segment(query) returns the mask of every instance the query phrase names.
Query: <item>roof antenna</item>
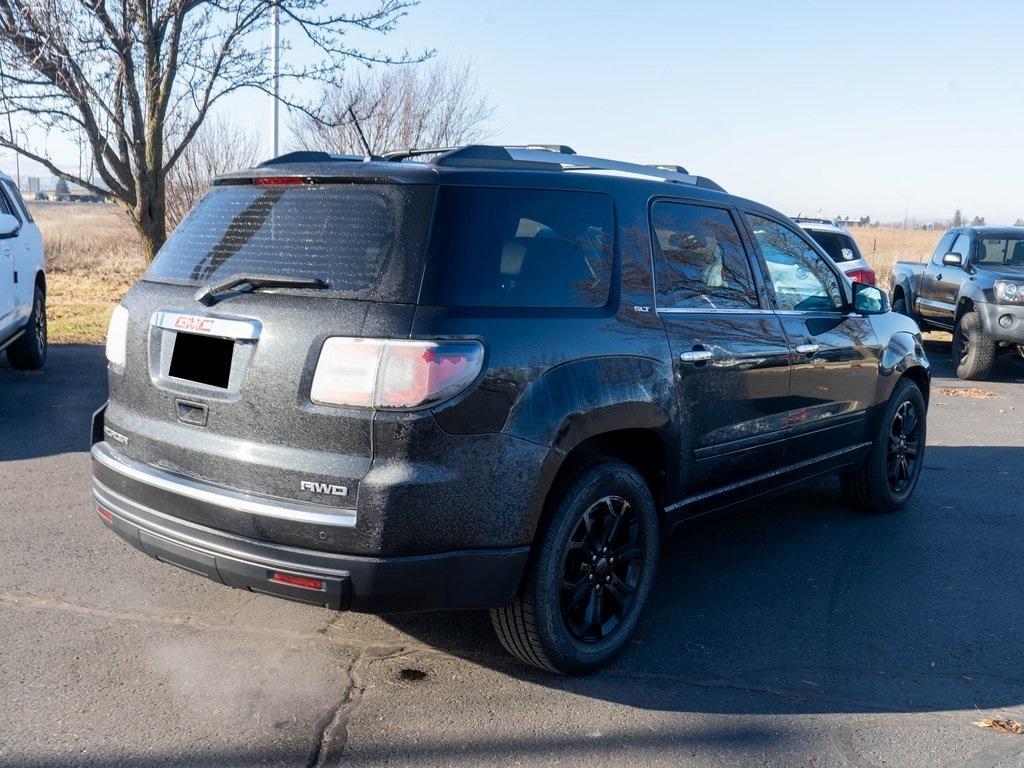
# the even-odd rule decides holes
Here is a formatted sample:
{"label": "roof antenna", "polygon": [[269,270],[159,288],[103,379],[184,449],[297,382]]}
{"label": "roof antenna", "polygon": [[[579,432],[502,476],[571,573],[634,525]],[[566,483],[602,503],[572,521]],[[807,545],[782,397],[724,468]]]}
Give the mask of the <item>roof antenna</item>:
{"label": "roof antenna", "polygon": [[362,130],[359,121],[354,112],[352,104],[350,104],[347,110],[356,128],[357,132],[366,154],[366,159],[370,159],[373,154]]}

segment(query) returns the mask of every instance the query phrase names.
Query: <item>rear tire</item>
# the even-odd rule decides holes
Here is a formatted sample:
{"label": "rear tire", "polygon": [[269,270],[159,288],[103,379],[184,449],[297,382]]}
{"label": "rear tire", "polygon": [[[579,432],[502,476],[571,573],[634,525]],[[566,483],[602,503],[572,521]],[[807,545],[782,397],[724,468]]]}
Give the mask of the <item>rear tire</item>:
{"label": "rear tire", "polygon": [[869,454],[861,466],[853,471],[840,475],[841,488],[846,496],[858,506],[869,511],[883,513],[894,512],[903,507],[915,490],[923,464],[926,441],[926,405],[923,395],[917,385],[909,379],[902,379],[894,389]]}
{"label": "rear tire", "polygon": [[45,295],[37,285],[34,290],[33,307],[24,334],[7,349],[7,354],[10,365],[15,369],[26,370],[36,370],[42,367],[46,358],[48,346]]}
{"label": "rear tire", "polygon": [[909,314],[905,298],[901,295],[893,300],[892,305],[892,311],[905,316],[909,316]]}
{"label": "rear tire", "polygon": [[952,348],[952,361],[959,379],[979,381],[987,379],[990,375],[994,365],[997,353],[996,343],[985,336],[980,315],[975,311],[963,313],[958,321],[954,330]]}
{"label": "rear tire", "polygon": [[624,648],[637,624],[655,577],[660,544],[657,512],[649,487],[637,471],[621,461],[594,459],[578,465],[554,488],[549,515],[540,526],[518,595],[511,605],[491,610],[492,624],[504,648],[520,661],[558,674],[580,674],[599,669]]}

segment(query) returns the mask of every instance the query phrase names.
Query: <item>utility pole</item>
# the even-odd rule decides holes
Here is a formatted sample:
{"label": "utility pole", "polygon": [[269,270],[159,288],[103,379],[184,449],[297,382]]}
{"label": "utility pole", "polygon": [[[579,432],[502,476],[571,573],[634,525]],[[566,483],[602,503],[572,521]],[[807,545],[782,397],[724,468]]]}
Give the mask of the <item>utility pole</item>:
{"label": "utility pole", "polygon": [[272,85],[272,124],[271,128],[272,142],[272,157],[277,157],[279,153],[279,105],[280,55],[280,23],[279,0],[275,0],[273,6],[272,31],[272,59],[271,63]]}

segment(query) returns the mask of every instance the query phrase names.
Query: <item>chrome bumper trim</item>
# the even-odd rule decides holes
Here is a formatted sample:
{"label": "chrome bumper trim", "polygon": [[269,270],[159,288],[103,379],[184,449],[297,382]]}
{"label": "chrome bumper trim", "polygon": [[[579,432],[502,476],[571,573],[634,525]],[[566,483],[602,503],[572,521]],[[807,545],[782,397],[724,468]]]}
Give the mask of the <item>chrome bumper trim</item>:
{"label": "chrome bumper trim", "polygon": [[349,528],[356,526],[356,511],[352,509],[341,509],[331,508],[328,512],[323,505],[313,505],[281,500],[267,500],[197,481],[148,466],[117,455],[105,442],[98,442],[92,448],[92,457],[111,470],[143,484],[197,501],[249,514],[298,522]]}

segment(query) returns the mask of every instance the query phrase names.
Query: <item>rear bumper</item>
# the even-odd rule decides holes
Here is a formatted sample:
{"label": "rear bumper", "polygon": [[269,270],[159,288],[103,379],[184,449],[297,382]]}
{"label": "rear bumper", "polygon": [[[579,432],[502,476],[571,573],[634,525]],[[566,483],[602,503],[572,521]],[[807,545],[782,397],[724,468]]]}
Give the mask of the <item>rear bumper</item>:
{"label": "rear bumper", "polygon": [[974,306],[980,314],[985,335],[993,340],[1017,344],[1024,344],[1024,306],[1018,305],[1003,305],[988,303],[979,303]]}
{"label": "rear bumper", "polygon": [[[341,610],[351,610],[375,613],[493,607],[507,604],[514,598],[528,553],[528,547],[443,552],[424,555],[380,558],[339,554],[275,544],[214,529],[167,514],[130,498],[124,491],[139,481],[132,474],[137,468],[127,461],[119,467],[117,454],[101,442],[94,446],[93,498],[106,525],[133,546],[155,558],[230,586]],[[222,506],[235,511],[240,500],[237,495],[208,485],[200,489],[201,498],[181,498],[186,503]],[[320,590],[278,583],[272,578],[275,573],[312,578],[323,582]],[[169,481],[182,480],[168,473]],[[96,453],[103,452],[102,464]],[[95,472],[98,464],[104,472]]]}

